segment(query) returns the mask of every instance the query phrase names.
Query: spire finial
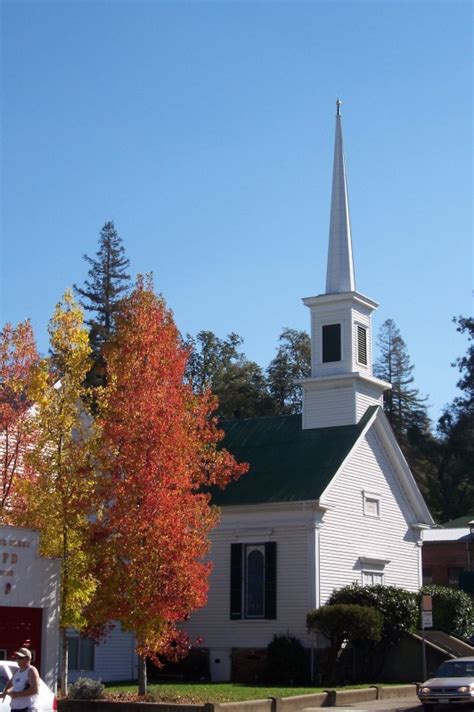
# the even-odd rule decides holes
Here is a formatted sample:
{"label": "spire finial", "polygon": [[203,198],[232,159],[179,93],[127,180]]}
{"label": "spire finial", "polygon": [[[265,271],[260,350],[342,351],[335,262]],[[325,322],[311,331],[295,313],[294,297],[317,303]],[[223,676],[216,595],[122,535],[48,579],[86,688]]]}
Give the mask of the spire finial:
{"label": "spire finial", "polygon": [[327,270],[326,293],[342,293],[355,291],[355,284],[348,197],[340,113],[341,102],[338,98],[336,105],[337,109],[336,120],[336,133],[335,140],[331,208],[329,246]]}
{"label": "spire finial", "polygon": [[337,99],[336,102],[337,116],[340,116],[340,108],[342,103],[340,99]]}

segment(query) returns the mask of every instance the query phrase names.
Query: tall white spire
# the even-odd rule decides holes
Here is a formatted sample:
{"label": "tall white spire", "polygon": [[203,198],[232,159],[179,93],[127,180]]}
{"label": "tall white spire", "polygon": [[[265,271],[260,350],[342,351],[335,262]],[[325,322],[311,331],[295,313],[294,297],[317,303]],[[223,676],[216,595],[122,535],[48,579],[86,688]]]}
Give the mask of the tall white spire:
{"label": "tall white spire", "polygon": [[348,198],[347,184],[343,146],[340,109],[341,102],[337,100],[336,126],[334,155],[330,227],[326,285],[326,294],[342,293],[355,291],[355,283]]}

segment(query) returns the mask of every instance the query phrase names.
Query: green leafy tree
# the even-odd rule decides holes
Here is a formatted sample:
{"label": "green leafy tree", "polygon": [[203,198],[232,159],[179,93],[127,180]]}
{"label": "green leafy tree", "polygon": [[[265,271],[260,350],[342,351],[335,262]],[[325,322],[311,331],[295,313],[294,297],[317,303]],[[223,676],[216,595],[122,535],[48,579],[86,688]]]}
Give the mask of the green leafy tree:
{"label": "green leafy tree", "polygon": [[379,675],[381,671],[392,646],[399,642],[406,632],[416,631],[418,620],[418,609],[415,594],[395,586],[376,585],[372,586],[360,586],[357,582],[333,592],[328,602],[329,605],[342,604],[354,604],[372,607],[381,613],[383,620],[380,641],[372,652],[372,660],[375,668],[372,674]]}
{"label": "green leafy tree", "polygon": [[396,586],[375,585],[371,586],[362,586],[354,583],[333,592],[328,602],[331,605],[342,603],[349,604],[355,604],[374,607],[382,614],[384,619],[381,634],[381,643],[389,647],[399,642],[405,633],[416,630],[418,610],[414,595],[410,592]]}
{"label": "green leafy tree", "polygon": [[432,498],[439,518],[444,521],[474,512],[474,319],[460,317],[454,320],[457,325],[457,331],[468,336],[469,343],[466,355],[457,359],[454,365],[459,368],[461,376],[457,384],[461,392],[445,410],[438,422],[438,431],[440,439],[437,462],[437,477],[434,483]]}
{"label": "green leafy tree", "polygon": [[280,343],[276,355],[267,368],[267,378],[269,390],[275,402],[278,414],[287,414],[300,413],[302,408],[302,393],[301,388],[296,382],[311,375],[311,345],[309,335],[304,331],[289,328],[285,328],[280,335],[279,339]]}
{"label": "green leafy tree", "polygon": [[200,331],[195,338],[187,335],[185,343],[190,353],[185,375],[186,379],[192,386],[195,393],[202,393],[209,388],[217,398],[219,403],[217,413],[220,418],[225,419],[254,417],[274,414],[275,410],[273,400],[268,390],[263,370],[254,362],[248,360],[239,348],[243,342],[242,338],[233,332],[223,340],[210,331]]}
{"label": "green leafy tree", "polygon": [[99,248],[94,258],[84,254],[84,259],[90,266],[83,288],[74,285],[75,292],[79,295],[81,305],[86,311],[91,312],[91,317],[87,322],[90,328],[90,340],[94,364],[89,380],[93,385],[104,384],[104,366],[101,354],[101,349],[114,333],[117,317],[120,312],[121,302],[130,290],[130,277],[128,273],[129,260],[126,256],[122,240],[116,230],[113,222],[109,221],[104,224],[99,237]]}
{"label": "green leafy tree", "polygon": [[[435,585],[427,585],[422,587],[418,600],[420,599],[421,594],[429,594],[432,596],[433,610],[433,627],[437,630],[442,630],[447,633],[465,637],[469,637],[473,633],[474,609],[471,597],[463,591],[456,589]],[[418,606],[420,610],[420,602]]]}
{"label": "green leafy tree", "polygon": [[325,606],[307,613],[307,627],[309,631],[322,633],[329,640],[329,648],[327,654],[327,684],[332,684],[336,682],[337,663],[345,642],[349,642],[355,644],[369,641],[376,642],[381,639],[383,617],[379,610],[373,607],[350,603],[340,603]]}

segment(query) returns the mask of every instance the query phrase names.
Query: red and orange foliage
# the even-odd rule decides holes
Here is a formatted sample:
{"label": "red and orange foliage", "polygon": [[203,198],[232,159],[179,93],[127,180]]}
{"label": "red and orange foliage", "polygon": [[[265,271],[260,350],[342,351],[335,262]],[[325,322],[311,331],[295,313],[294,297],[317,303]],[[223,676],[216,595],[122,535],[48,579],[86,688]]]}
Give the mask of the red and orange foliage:
{"label": "red and orange foliage", "polygon": [[139,653],[159,661],[160,656],[175,660],[186,651],[189,640],[176,624],[187,619],[192,611],[206,603],[210,563],[203,560],[209,549],[208,534],[218,521],[218,512],[203,489],[210,485],[224,486],[247,471],[247,464],[237,464],[228,452],[217,447],[222,435],[213,414],[217,403],[211,394],[196,395],[182,379],[188,355],[182,344],[171,313],[161,298],[155,295],[150,283],[142,279],[123,305],[116,336],[106,347],[105,355],[109,386],[104,390],[100,423],[102,442],[100,467],[105,505],[96,520],[96,540],[101,554],[100,559],[98,599],[94,605],[97,620],[115,619],[136,635]]}
{"label": "red and orange foliage", "polygon": [[0,523],[9,523],[13,505],[20,506],[16,495],[15,480],[25,472],[24,456],[32,444],[34,435],[29,424],[31,404],[29,392],[39,359],[30,322],[28,320],[15,327],[7,323],[0,333]]}

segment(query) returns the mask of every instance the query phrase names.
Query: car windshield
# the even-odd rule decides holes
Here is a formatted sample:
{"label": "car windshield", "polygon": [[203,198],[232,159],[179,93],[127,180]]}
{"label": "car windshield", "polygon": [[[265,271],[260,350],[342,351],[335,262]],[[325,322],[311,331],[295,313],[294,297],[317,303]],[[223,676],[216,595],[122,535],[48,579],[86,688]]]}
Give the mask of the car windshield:
{"label": "car windshield", "polygon": [[474,676],[474,660],[472,661],[454,661],[444,662],[439,668],[435,674],[435,677],[459,677]]}

